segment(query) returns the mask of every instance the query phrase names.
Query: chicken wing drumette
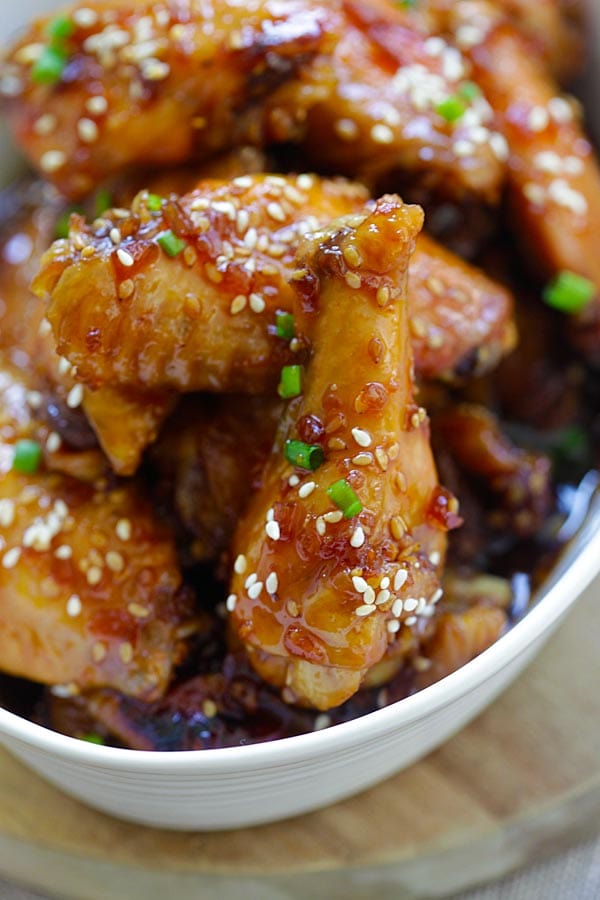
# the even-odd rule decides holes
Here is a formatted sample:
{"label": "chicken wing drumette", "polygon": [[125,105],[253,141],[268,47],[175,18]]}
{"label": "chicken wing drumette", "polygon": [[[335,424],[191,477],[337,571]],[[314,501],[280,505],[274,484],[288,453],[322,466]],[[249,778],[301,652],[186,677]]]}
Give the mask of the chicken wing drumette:
{"label": "chicken wing drumette", "polygon": [[[263,482],[239,527],[234,546],[236,556],[229,600],[233,628],[255,667],[267,681],[284,689],[289,701],[324,709],[340,704],[356,691],[370,669],[403,644],[402,633],[433,615],[439,596],[439,569],[445,550],[445,531],[456,515],[455,501],[439,487],[429,444],[426,413],[415,404],[406,294],[407,263],[423,219],[419,207],[406,207],[396,197],[380,199],[372,212],[322,234],[304,260],[296,280],[299,330],[311,333],[312,353],[300,398],[292,401],[283,419],[281,433],[263,475]],[[282,383],[299,377],[296,368],[282,372]]]}

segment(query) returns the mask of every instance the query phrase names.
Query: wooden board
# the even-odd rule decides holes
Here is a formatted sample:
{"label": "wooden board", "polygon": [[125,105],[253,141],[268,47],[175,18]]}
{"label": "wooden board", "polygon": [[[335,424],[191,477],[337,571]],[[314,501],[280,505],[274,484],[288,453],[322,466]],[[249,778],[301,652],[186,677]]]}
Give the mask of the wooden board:
{"label": "wooden board", "polygon": [[223,834],[176,834],[127,825],[93,812],[48,786],[5,753],[0,753],[0,873],[53,893],[56,897],[80,900],[162,900],[170,894],[178,900],[225,900],[242,895],[245,900],[306,900],[351,900],[433,898],[497,876],[578,839],[600,823],[600,584],[596,583],[528,672],[478,720],[425,761],[364,794],[323,811],[285,823]]}

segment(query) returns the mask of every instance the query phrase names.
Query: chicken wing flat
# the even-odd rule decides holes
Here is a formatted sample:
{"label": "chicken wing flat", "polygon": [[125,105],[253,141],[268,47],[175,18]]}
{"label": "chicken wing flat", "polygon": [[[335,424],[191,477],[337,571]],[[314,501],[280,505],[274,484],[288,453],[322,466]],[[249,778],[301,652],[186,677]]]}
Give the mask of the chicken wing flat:
{"label": "chicken wing flat", "polygon": [[[93,389],[106,385],[125,385],[156,390],[266,392],[275,388],[282,364],[294,360],[294,342],[279,336],[278,316],[291,314],[293,292],[289,282],[296,269],[296,253],[301,237],[338,217],[363,210],[367,196],[363,187],[343,181],[320,180],[315,176],[240,176],[230,182],[204,182],[192,193],[162,202],[146,192],[139,194],[127,219],[119,210],[108,214],[94,226],[85,226],[81,219],[73,219],[69,240],[57,242],[45,257],[34,289],[48,299],[47,314],[55,335],[58,352],[77,368],[77,377]],[[437,246],[431,239],[420,238],[411,269],[411,310],[417,369],[428,376],[447,375],[469,363],[469,369],[486,370],[515,343],[511,294],[473,268]]]}
{"label": "chicken wing flat", "polygon": [[402,637],[401,630],[420,627],[416,609],[425,610],[422,621],[433,614],[440,595],[438,569],[444,555],[447,529],[454,501],[440,489],[430,448],[425,414],[414,402],[412,355],[409,339],[406,282],[409,257],[423,220],[420,208],[404,206],[396,197],[380,199],[372,213],[324,233],[303,261],[304,276],[297,283],[300,330],[311,322],[312,355],[305,373],[302,396],[288,405],[277,444],[263,474],[263,482],[238,530],[234,545],[235,564],[228,603],[234,630],[263,679],[284,689],[287,700],[325,710],[354,695],[367,673]]}
{"label": "chicken wing flat", "polygon": [[184,633],[194,628],[189,601],[183,591],[173,540],[156,520],[137,486],[133,482],[111,489],[48,470],[42,461],[30,466],[32,453],[41,456],[41,441],[45,429],[36,422],[28,408],[28,393],[17,373],[5,364],[0,376],[0,421],[3,429],[0,450],[0,535],[2,557],[0,563],[0,663],[2,671],[52,685],[70,685],[75,689],[110,685],[135,696],[157,697],[165,690],[174,665],[182,658]]}
{"label": "chicken wing flat", "polygon": [[199,5],[188,0],[170,0],[166,3],[86,0],[85,5],[72,7],[61,17],[36,21],[4,59],[0,83],[8,118],[18,141],[34,166],[70,197],[81,197],[107,177],[132,165],[173,165],[191,158],[204,158],[232,144],[238,116],[271,88],[288,78],[310,55],[326,50],[338,31],[338,18],[328,4],[302,0],[259,0],[251,5],[209,0]]}

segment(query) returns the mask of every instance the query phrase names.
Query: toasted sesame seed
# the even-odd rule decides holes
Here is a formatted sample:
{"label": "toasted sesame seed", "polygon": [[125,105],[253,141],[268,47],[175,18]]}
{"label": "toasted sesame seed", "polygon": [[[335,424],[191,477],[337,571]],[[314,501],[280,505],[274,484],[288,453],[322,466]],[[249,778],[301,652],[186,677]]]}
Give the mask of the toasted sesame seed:
{"label": "toasted sesame seed", "polygon": [[125,567],[125,562],[123,557],[118,551],[110,551],[106,553],[105,559],[107,567],[113,572],[121,572]]}
{"label": "toasted sesame seed", "polygon": [[329,449],[336,450],[344,450],[348,447],[345,442],[341,437],[337,436],[338,437],[333,437],[329,440],[327,445]]}
{"label": "toasted sesame seed", "polygon": [[496,157],[499,161],[504,162],[508,160],[510,155],[510,151],[508,143],[503,135],[497,132],[492,132],[489,139],[489,143]]}
{"label": "toasted sesame seed", "polygon": [[266,305],[264,299],[260,295],[256,293],[251,293],[249,299],[249,303],[251,308],[253,312],[258,313],[262,313],[264,310]]}
{"label": "toasted sesame seed", "polygon": [[320,536],[324,536],[326,532],[326,524],[322,516],[319,516],[316,521],[316,528],[317,532]]}
{"label": "toasted sesame seed", "polygon": [[83,399],[83,385],[79,383],[74,385],[69,392],[66,400],[67,406],[71,409],[76,409],[81,403]]}
{"label": "toasted sesame seed", "polygon": [[66,560],[70,559],[73,553],[71,545],[66,544],[62,544],[54,551],[54,555],[57,559]]}
{"label": "toasted sesame seed", "polygon": [[303,190],[310,190],[314,185],[314,177],[308,174],[299,174],[296,179],[296,183],[299,188]]}
{"label": "toasted sesame seed", "polygon": [[352,462],[356,465],[361,466],[365,466],[370,465],[373,461],[373,455],[369,452],[361,452],[352,457]]}
{"label": "toasted sesame seed", "polygon": [[382,589],[376,594],[375,604],[379,606],[387,603],[391,597],[391,592],[387,589]]}
{"label": "toasted sesame seed", "polygon": [[417,617],[413,615],[413,616],[408,617],[405,621],[405,625],[410,627],[411,626],[415,625],[417,621]]}
{"label": "toasted sesame seed", "polygon": [[142,61],[142,74],[145,79],[152,81],[160,81],[166,79],[170,73],[170,66],[166,63],[156,59],[151,58]]}
{"label": "toasted sesame seed", "polygon": [[117,251],[117,256],[121,264],[126,267],[132,267],[135,261],[132,255],[127,251],[121,248],[120,247]]}
{"label": "toasted sesame seed", "polygon": [[350,541],[351,546],[355,548],[359,548],[363,546],[365,542],[365,536],[364,531],[359,524],[354,530],[351,536]]}
{"label": "toasted sesame seed", "polygon": [[429,559],[433,566],[438,566],[441,560],[441,556],[440,552],[436,551],[434,551],[429,555]]}
{"label": "toasted sesame seed", "polygon": [[99,584],[102,578],[102,569],[98,566],[91,566],[88,570],[86,574],[86,578],[88,583],[92,586]]}
{"label": "toasted sesame seed", "polygon": [[237,295],[231,303],[230,307],[230,311],[232,315],[236,315],[240,313],[246,307],[247,303],[247,298],[243,295]]}
{"label": "toasted sesame seed", "polygon": [[138,603],[132,602],[127,607],[130,614],[136,618],[141,618],[139,619],[147,618],[150,614],[150,610]]}
{"label": "toasted sesame seed", "polygon": [[119,286],[118,292],[119,298],[125,300],[132,296],[134,292],[135,288],[135,282],[131,279],[125,279]]}
{"label": "toasted sesame seed", "polygon": [[48,174],[52,174],[62,168],[66,164],[67,160],[66,154],[62,151],[58,150],[49,150],[43,154],[40,160],[40,167],[42,171]]}
{"label": "toasted sesame seed", "polygon": [[377,304],[381,307],[387,306],[390,300],[391,293],[389,287],[384,285],[379,287],[377,291],[376,298]]}
{"label": "toasted sesame seed", "polygon": [[343,118],[337,120],[334,124],[334,129],[337,136],[343,140],[348,141],[353,141],[357,139],[360,132],[357,124],[354,120],[347,118]]}
{"label": "toasted sesame seed", "polygon": [[105,643],[98,641],[93,645],[92,650],[92,657],[94,661],[98,663],[104,660],[107,654],[107,648]]}
{"label": "toasted sesame seed", "polygon": [[123,663],[127,665],[132,662],[133,656],[133,648],[130,642],[122,642],[119,647],[119,655]]}
{"label": "toasted sesame seed", "polygon": [[19,560],[21,555],[21,550],[18,546],[7,551],[3,556],[2,560],[2,564],[3,568],[7,569],[11,569],[15,567]]}
{"label": "toasted sesame seed", "polygon": [[352,582],[355,589],[358,593],[362,594],[366,591],[369,586],[365,579],[360,576],[352,576]]}
{"label": "toasted sesame seed", "polygon": [[360,266],[362,262],[362,257],[358,250],[352,245],[347,245],[343,250],[343,256],[348,265],[356,267]]}
{"label": "toasted sesame seed", "polygon": [[403,606],[405,611],[410,613],[417,609],[418,605],[418,600],[414,598],[407,598],[404,602]]}
{"label": "toasted sesame seed", "polygon": [[122,238],[120,230],[116,227],[114,227],[110,230],[109,235],[111,241],[115,246],[121,243]]}
{"label": "toasted sesame seed", "polygon": [[387,623],[386,628],[389,633],[394,634],[398,632],[402,624],[396,619],[392,619]]}
{"label": "toasted sesame seed", "polygon": [[547,104],[547,108],[553,120],[560,124],[565,124],[573,120],[573,111],[571,105],[565,98],[557,96],[550,99]]}
{"label": "toasted sesame seed", "polygon": [[322,517],[324,521],[331,524],[335,524],[341,521],[343,517],[343,512],[339,510],[329,512],[325,513]]}
{"label": "toasted sesame seed", "polygon": [[71,617],[75,617],[79,616],[82,610],[82,606],[80,597],[76,594],[72,594],[69,598],[66,605],[66,609],[67,615]]}
{"label": "toasted sesame seed", "polygon": [[258,240],[258,234],[256,228],[250,227],[246,232],[244,236],[244,245],[250,250],[255,250]]}
{"label": "toasted sesame seed", "polygon": [[267,213],[269,217],[277,221],[282,223],[286,221],[286,215],[284,210],[281,204],[277,202],[271,201],[267,206]]}
{"label": "toasted sesame seed", "polygon": [[87,112],[93,115],[102,115],[108,111],[108,101],[104,96],[98,95],[90,97],[86,102],[85,107]]}
{"label": "toasted sesame seed", "polygon": [[549,123],[550,117],[547,108],[542,106],[533,106],[529,112],[527,121],[530,129],[535,132],[540,132],[546,129]]}
{"label": "toasted sesame seed", "polygon": [[117,522],[115,530],[116,534],[119,539],[123,541],[127,541],[131,538],[132,530],[131,523],[129,519],[123,518]]}
{"label": "toasted sesame seed", "polygon": [[394,133],[388,125],[378,123],[371,128],[371,136],[373,141],[379,144],[391,144],[394,140]]}
{"label": "toasted sesame seed", "polygon": [[245,555],[241,554],[237,556],[237,557],[234,563],[234,571],[238,574],[244,574],[247,568],[247,559]]}
{"label": "toasted sesame seed", "polygon": [[13,524],[15,516],[15,504],[13,500],[9,498],[2,498],[0,501],[0,526],[5,527],[9,527]]}
{"label": "toasted sesame seed", "polygon": [[278,577],[275,572],[271,572],[268,576],[265,583],[266,589],[269,594],[275,594],[278,589]]}
{"label": "toasted sesame seed", "polygon": [[542,186],[534,182],[527,182],[523,187],[523,193],[526,199],[537,205],[543,205],[546,196],[546,192]]}
{"label": "toasted sesame seed", "polygon": [[455,141],[452,148],[455,155],[460,158],[471,156],[474,154],[476,148],[472,141],[464,139],[460,139]]}
{"label": "toasted sesame seed", "polygon": [[88,118],[81,118],[77,124],[77,132],[81,141],[88,144],[96,142],[99,136],[99,131],[98,127],[94,121]]}
{"label": "toasted sesame seed", "polygon": [[299,489],[298,492],[299,497],[303,499],[307,498],[314,491],[316,487],[316,483],[313,481],[304,483]]}
{"label": "toasted sesame seed", "polygon": [[395,591],[399,590],[403,587],[406,582],[408,578],[408,573],[406,569],[399,569],[396,573],[394,578],[393,587]]}
{"label": "toasted sesame seed", "polygon": [[262,591],[263,587],[263,582],[257,580],[248,590],[248,595],[250,599],[254,600],[258,598]]}
{"label": "toasted sesame seed", "polygon": [[245,584],[245,588],[248,589],[254,584],[258,581],[258,577],[256,573],[251,573],[246,579]]}
{"label": "toasted sesame seed", "polygon": [[345,281],[347,285],[353,289],[359,289],[362,284],[362,280],[360,276],[355,272],[349,272],[351,271],[345,273]]}
{"label": "toasted sesame seed", "polygon": [[365,604],[360,606],[355,609],[355,614],[360,617],[366,617],[372,613],[376,610],[376,606],[372,604]]}
{"label": "toasted sesame seed", "polygon": [[375,453],[375,457],[381,469],[384,471],[386,470],[389,463],[389,459],[387,453],[381,448],[376,448]]}
{"label": "toasted sesame seed", "polygon": [[265,529],[267,536],[273,540],[276,541],[280,540],[280,528],[279,524],[275,521],[271,521],[266,524]]}
{"label": "toasted sesame seed", "polygon": [[214,718],[218,713],[218,708],[216,703],[211,699],[209,698],[203,701],[202,707],[202,711],[204,715],[208,718]]}
{"label": "toasted sesame seed", "polygon": [[354,427],[351,432],[354,439],[359,446],[364,447],[369,447],[373,441],[369,432],[360,428]]}
{"label": "toasted sesame seed", "polygon": [[14,58],[17,63],[24,65],[29,65],[37,61],[44,51],[45,47],[43,43],[31,43],[19,48],[14,54]]}
{"label": "toasted sesame seed", "polygon": [[36,134],[40,136],[48,136],[56,129],[57,123],[57,119],[55,115],[50,113],[46,113],[39,117],[34,124],[33,129]]}

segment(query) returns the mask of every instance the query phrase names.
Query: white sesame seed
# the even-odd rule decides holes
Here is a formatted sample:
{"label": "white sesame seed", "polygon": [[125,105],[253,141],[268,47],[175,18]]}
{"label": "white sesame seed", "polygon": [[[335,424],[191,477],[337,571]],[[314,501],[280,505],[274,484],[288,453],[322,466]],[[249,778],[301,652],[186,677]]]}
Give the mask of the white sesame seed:
{"label": "white sesame seed", "polygon": [[354,530],[350,539],[351,546],[355,548],[359,548],[363,546],[365,542],[365,535],[363,529],[359,524]]}
{"label": "white sesame seed", "polygon": [[275,541],[280,541],[280,528],[279,524],[275,521],[271,521],[266,524],[265,529],[266,533],[268,537]]}
{"label": "white sesame seed", "polygon": [[499,161],[504,162],[508,160],[510,155],[510,151],[508,143],[503,135],[497,132],[492,132],[489,139],[489,143],[496,157]]}
{"label": "white sesame seed", "polygon": [[394,602],[392,606],[392,613],[397,619],[402,614],[403,608],[403,601],[401,598],[397,598]]}
{"label": "white sesame seed", "polygon": [[419,602],[416,598],[407,598],[404,602],[404,610],[407,612],[412,612],[418,608]]}
{"label": "white sesame seed", "polygon": [[432,57],[437,57],[442,53],[447,46],[445,41],[440,36],[433,36],[426,39],[423,44],[423,49],[426,54]]}
{"label": "white sesame seed", "polygon": [[120,247],[117,251],[117,256],[122,265],[126,267],[132,267],[134,264],[134,259],[129,252],[121,248]]}
{"label": "white sesame seed", "polygon": [[72,617],[76,617],[80,615],[82,608],[80,597],[76,594],[72,594],[69,598],[66,605],[66,611],[68,616]]}
{"label": "white sesame seed", "polygon": [[13,524],[15,516],[15,504],[13,500],[8,498],[2,498],[0,501],[0,526],[5,527],[9,527]]}
{"label": "white sesame seed", "polygon": [[540,132],[545,130],[548,126],[550,118],[547,108],[542,106],[534,106],[529,112],[527,121],[530,129],[535,132]]}
{"label": "white sesame seed", "polygon": [[11,73],[8,73],[0,77],[0,94],[7,97],[15,97],[21,94],[24,89],[24,85],[21,79],[17,76]]}
{"label": "white sesame seed", "polygon": [[77,128],[78,135],[81,141],[88,144],[94,143],[98,139],[99,133],[98,127],[94,121],[88,118],[82,118],[78,121]]}
{"label": "white sesame seed", "polygon": [[248,590],[248,595],[250,599],[254,600],[258,598],[262,591],[263,587],[263,582],[257,580]]}
{"label": "white sesame seed", "polygon": [[43,396],[41,392],[32,390],[27,393],[27,402],[31,409],[38,409],[42,406],[43,400]]}
{"label": "white sesame seed", "polygon": [[408,573],[406,569],[399,569],[396,573],[394,579],[393,587],[395,591],[399,590],[403,587],[406,582],[408,578]]}
{"label": "white sesame seed", "polygon": [[475,145],[471,141],[464,139],[460,139],[455,141],[452,148],[454,153],[457,157],[465,157],[472,156],[475,151]]}
{"label": "white sesame seed", "polygon": [[278,589],[278,577],[275,572],[271,572],[268,576],[265,583],[266,589],[269,594],[275,594]]}
{"label": "white sesame seed", "polygon": [[469,49],[481,43],[485,36],[484,31],[478,26],[467,24],[465,24],[458,27],[455,34],[456,44],[463,49]]}
{"label": "white sesame seed", "polygon": [[309,190],[313,187],[314,183],[314,177],[308,174],[301,174],[297,176],[296,183],[300,189],[305,190]]}
{"label": "white sesame seed", "polygon": [[369,605],[375,605],[375,591],[369,584],[363,595],[364,602]]}
{"label": "white sesame seed", "polygon": [[560,124],[565,124],[573,120],[573,111],[571,105],[565,98],[557,96],[552,98],[548,101],[547,106],[549,112],[554,121]]}
{"label": "white sesame seed", "polygon": [[246,307],[247,303],[247,298],[243,295],[237,295],[231,303],[230,307],[230,311],[232,315],[236,315],[240,313]]}
{"label": "white sesame seed", "polygon": [[588,210],[588,204],[586,199],[582,193],[571,188],[569,184],[563,179],[554,179],[548,187],[548,197],[560,206],[569,209],[574,213],[582,216],[586,214]]}
{"label": "white sesame seed", "polygon": [[239,235],[243,235],[247,230],[249,225],[250,217],[248,211],[244,209],[238,211],[236,219],[236,229]]}
{"label": "white sesame seed", "polygon": [[18,546],[7,551],[3,556],[2,560],[2,564],[3,568],[7,569],[11,569],[15,567],[19,560],[21,555],[21,550]]}
{"label": "white sesame seed", "polygon": [[326,524],[322,516],[319,516],[316,521],[316,528],[317,532],[320,536],[324,536],[326,532]]}
{"label": "white sesame seed", "polygon": [[384,576],[381,580],[380,584],[380,588],[385,590],[389,588],[390,584],[390,579],[388,576]]}
{"label": "white sesame seed", "polygon": [[401,626],[401,624],[398,619],[393,619],[388,622],[386,627],[388,632],[392,634],[397,633]]}
{"label": "white sesame seed", "polygon": [[122,239],[120,230],[116,227],[113,227],[110,231],[109,236],[111,241],[114,245],[118,245]]}
{"label": "white sesame seed", "polygon": [[33,129],[36,134],[40,136],[46,136],[51,134],[55,129],[57,125],[57,119],[55,115],[50,113],[46,113],[37,119],[34,124]]}
{"label": "white sesame seed", "polygon": [[576,156],[567,156],[563,161],[563,168],[565,173],[569,175],[580,175],[584,170],[584,164],[582,159]]}
{"label": "white sesame seed", "polygon": [[282,223],[286,221],[286,217],[285,212],[283,208],[280,203],[274,202],[270,202],[267,207],[267,214],[274,220]]}
{"label": "white sesame seed", "polygon": [[293,474],[289,477],[288,482],[289,486],[293,488],[297,486],[300,482],[300,478],[295,474]]}
{"label": "white sesame seed", "polygon": [[324,521],[331,524],[335,524],[341,521],[343,517],[343,512],[336,510],[337,511],[326,512],[322,517]]}
{"label": "white sesame seed", "polygon": [[95,10],[83,7],[84,8],[75,9],[72,13],[72,19],[77,25],[83,28],[88,28],[94,26],[98,20],[98,15]]}
{"label": "white sesame seed", "polygon": [[313,731],[319,731],[325,729],[331,725],[331,719],[329,715],[322,713],[315,718]]}
{"label": "white sesame seed", "polygon": [[429,559],[433,566],[438,566],[441,560],[441,555],[439,551],[434,551],[429,555]]}
{"label": "white sesame seed", "polygon": [[413,615],[414,616],[409,616],[405,621],[405,625],[407,626],[411,626],[415,625],[417,621],[417,617]]}
{"label": "white sesame seed", "polygon": [[385,589],[381,589],[378,593],[375,600],[376,605],[382,605],[388,602],[391,596],[390,590]]}
{"label": "white sesame seed", "polygon": [[228,612],[233,612],[235,609],[237,601],[237,597],[235,594],[231,594],[227,597],[226,604],[226,608]]}
{"label": "white sesame seed", "polygon": [[70,559],[72,556],[72,547],[66,544],[61,545],[55,550],[54,555],[57,559],[66,560]]}
{"label": "white sesame seed", "polygon": [[356,427],[352,429],[352,435],[357,444],[362,447],[368,447],[371,445],[372,441],[371,435],[365,430]]}
{"label": "white sesame seed", "polygon": [[355,609],[355,614],[360,617],[365,617],[373,613],[376,609],[376,605],[365,604],[360,606]]}
{"label": "white sesame seed", "polygon": [[249,301],[250,306],[253,312],[258,313],[262,313],[264,310],[266,305],[264,299],[260,295],[256,293],[252,293],[250,296]]}
{"label": "white sesame seed", "polygon": [[132,529],[130,520],[123,518],[117,522],[115,530],[117,537],[124,542],[129,540],[131,537]]}
{"label": "white sesame seed", "polygon": [[234,565],[234,571],[238,574],[244,574],[247,568],[247,559],[245,555],[239,554],[236,558]]}
{"label": "white sesame seed", "polygon": [[98,95],[90,97],[86,102],[85,105],[87,112],[93,115],[102,115],[108,111],[108,101],[104,96]]}
{"label": "white sesame seed", "polygon": [[258,577],[256,573],[251,573],[246,579],[245,584],[245,588],[248,589],[254,584],[258,581]]}
{"label": "white sesame seed", "polygon": [[348,271],[344,276],[346,284],[353,289],[359,289],[362,284],[362,280],[360,275],[356,272]]}
{"label": "white sesame seed", "polygon": [[86,574],[86,578],[89,585],[92,586],[98,585],[102,578],[102,571],[100,567],[96,566],[91,566],[88,570]]}
{"label": "white sesame seed", "polygon": [[440,586],[432,596],[430,602],[433,606],[434,605],[442,598],[443,594],[444,593],[442,588]]}
{"label": "white sesame seed", "polygon": [[523,193],[526,199],[532,203],[538,205],[542,206],[546,197],[546,192],[542,186],[534,182],[527,182],[523,187]]}
{"label": "white sesame seed", "polygon": [[156,59],[150,58],[142,61],[141,71],[144,78],[151,81],[158,81],[166,79],[170,73],[170,68],[168,64]]}
{"label": "white sesame seed", "polygon": [[37,61],[43,53],[45,48],[44,43],[30,43],[18,49],[14,54],[15,61],[23,65],[29,65]]}
{"label": "white sesame seed", "polygon": [[50,150],[45,152],[40,159],[40,167],[42,171],[48,174],[52,174],[62,168],[66,164],[67,160],[66,154],[62,151],[58,150]]}
{"label": "white sesame seed", "polygon": [[243,176],[239,176],[233,179],[232,184],[238,187],[245,189],[251,188],[253,185],[253,179],[249,176],[245,175]]}
{"label": "white sesame seed", "polygon": [[334,129],[337,136],[343,140],[348,141],[352,141],[357,139],[360,132],[357,124],[354,120],[347,118],[337,119],[334,125]]}
{"label": "white sesame seed", "polygon": [[105,557],[106,564],[110,571],[115,572],[122,572],[125,566],[125,562],[122,555],[116,551],[108,551]]}
{"label": "white sesame seed", "polygon": [[258,240],[258,234],[256,228],[252,227],[245,232],[244,238],[244,245],[250,250],[255,250]]}
{"label": "white sesame seed", "polygon": [[380,144],[391,144],[394,140],[394,133],[388,125],[378,123],[371,128],[371,136],[374,142]]}
{"label": "white sesame seed", "polygon": [[316,483],[313,481],[309,481],[304,484],[299,488],[298,493],[299,497],[303,499],[307,498],[314,491],[316,487]]}
{"label": "white sesame seed", "polygon": [[352,576],[352,582],[355,589],[358,593],[362,594],[366,591],[369,586],[365,579],[360,576]]}
{"label": "white sesame seed", "polygon": [[352,462],[356,465],[361,466],[365,466],[370,465],[373,461],[373,455],[369,452],[364,452],[364,451],[357,454],[352,458]]}
{"label": "white sesame seed", "polygon": [[78,382],[69,392],[66,401],[67,405],[70,409],[74,409],[78,407],[81,403],[83,398],[83,385]]}
{"label": "white sesame seed", "polygon": [[274,508],[272,507],[267,510],[266,517],[266,521],[268,522],[273,521],[275,514]]}

